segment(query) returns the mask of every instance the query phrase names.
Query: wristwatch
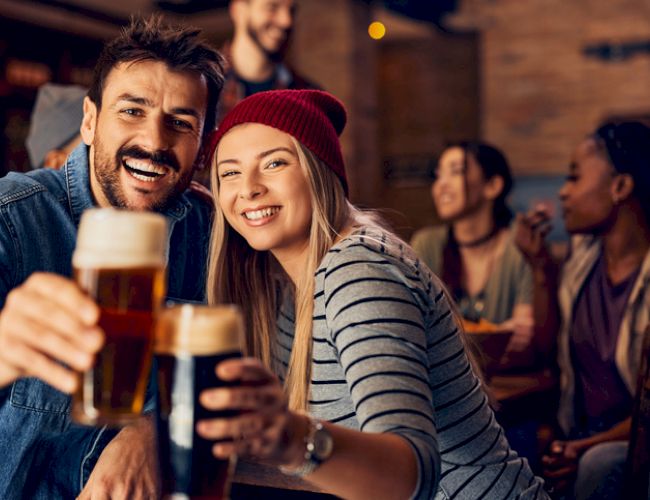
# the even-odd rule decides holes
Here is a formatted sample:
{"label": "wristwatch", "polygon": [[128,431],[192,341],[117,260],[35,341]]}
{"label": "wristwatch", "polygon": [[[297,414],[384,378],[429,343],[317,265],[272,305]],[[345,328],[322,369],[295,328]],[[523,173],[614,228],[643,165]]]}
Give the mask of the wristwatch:
{"label": "wristwatch", "polygon": [[283,473],[294,476],[301,477],[305,476],[311,473],[315,470],[331,456],[334,448],[334,444],[333,439],[330,433],[323,425],[321,421],[307,415],[309,422],[309,428],[304,440],[304,460],[302,464],[296,468],[292,468],[281,466],[280,468]]}

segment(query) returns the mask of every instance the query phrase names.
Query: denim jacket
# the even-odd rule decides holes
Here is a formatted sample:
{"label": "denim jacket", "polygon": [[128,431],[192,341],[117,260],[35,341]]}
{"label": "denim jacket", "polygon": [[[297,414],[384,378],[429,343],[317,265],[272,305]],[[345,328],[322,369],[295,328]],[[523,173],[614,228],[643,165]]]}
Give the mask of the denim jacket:
{"label": "denim jacket", "polygon": [[[85,427],[71,423],[69,417],[70,397],[36,379],[24,378],[0,390],[0,498],[5,500],[24,498],[71,498],[79,494],[103,449],[117,432],[99,428]],[[88,148],[82,144],[70,156],[62,170],[41,169],[24,174],[11,173],[0,180],[0,307],[4,306],[8,292],[23,282],[35,271],[47,271],[71,277],[71,259],[75,244],[77,229],[82,212],[94,205],[89,182]],[[168,280],[168,295],[169,299],[200,301],[204,298],[205,275],[211,214],[209,206],[188,192],[163,213],[168,221],[170,235],[167,272]]]}

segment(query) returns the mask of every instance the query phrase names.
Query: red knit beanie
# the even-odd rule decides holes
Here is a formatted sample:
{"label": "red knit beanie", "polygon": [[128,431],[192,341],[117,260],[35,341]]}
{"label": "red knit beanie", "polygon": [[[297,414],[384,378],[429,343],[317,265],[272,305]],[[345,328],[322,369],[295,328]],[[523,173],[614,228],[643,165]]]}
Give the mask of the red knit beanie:
{"label": "red knit beanie", "polygon": [[338,137],[343,130],[346,122],[346,112],[342,103],[329,93],[318,90],[288,90],[274,90],[256,93],[239,102],[224,118],[211,139],[211,155],[213,155],[219,141],[234,126],[245,123],[259,123],[278,129],[292,136],[305,146],[334,172],[342,182],[346,195],[348,191],[346,175],[340,144]]}

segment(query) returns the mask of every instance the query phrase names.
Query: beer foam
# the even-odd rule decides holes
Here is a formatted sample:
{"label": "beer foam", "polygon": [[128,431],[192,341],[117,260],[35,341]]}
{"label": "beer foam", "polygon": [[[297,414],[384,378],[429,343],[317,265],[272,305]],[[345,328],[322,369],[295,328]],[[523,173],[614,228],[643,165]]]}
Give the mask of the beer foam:
{"label": "beer foam", "polygon": [[82,215],[78,231],[76,247],[73,256],[73,266],[78,269],[93,268],[123,268],[164,266],[166,262],[167,230],[167,223],[164,217],[152,212],[122,210],[113,208],[87,209]]}
{"label": "beer foam", "polygon": [[232,305],[206,306],[198,306],[186,304],[164,309],[159,315],[156,323],[155,342],[155,352],[161,354],[175,354],[184,353],[194,355],[210,355],[231,352],[241,352],[244,332],[242,315],[237,307]]}

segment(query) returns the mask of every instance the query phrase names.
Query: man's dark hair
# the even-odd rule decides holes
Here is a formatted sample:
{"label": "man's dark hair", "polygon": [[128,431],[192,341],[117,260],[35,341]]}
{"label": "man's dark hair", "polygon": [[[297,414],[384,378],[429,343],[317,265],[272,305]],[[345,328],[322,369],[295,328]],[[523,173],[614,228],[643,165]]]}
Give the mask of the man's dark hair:
{"label": "man's dark hair", "polygon": [[106,80],[111,70],[121,63],[129,62],[158,61],[165,63],[170,70],[194,72],[204,76],[207,82],[208,98],[204,128],[204,135],[210,132],[215,127],[217,103],[224,83],[224,60],[218,52],[199,38],[200,29],[167,25],[161,16],[153,15],[146,19],[133,17],[128,27],[124,28],[119,36],[105,45],[95,66],[93,80],[88,96],[100,110],[102,103],[102,96]]}

